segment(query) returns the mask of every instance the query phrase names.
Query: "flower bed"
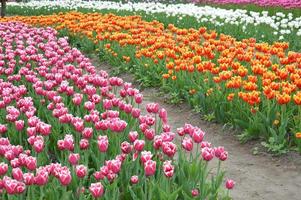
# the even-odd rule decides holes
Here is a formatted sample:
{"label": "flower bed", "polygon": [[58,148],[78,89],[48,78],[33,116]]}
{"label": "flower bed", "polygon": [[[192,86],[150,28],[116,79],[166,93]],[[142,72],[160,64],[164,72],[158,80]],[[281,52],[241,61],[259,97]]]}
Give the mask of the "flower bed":
{"label": "flower bed", "polygon": [[[78,50],[69,46],[67,38],[57,38],[57,32],[51,28],[34,28],[21,23],[8,22],[0,24],[0,93],[0,183],[1,199],[91,199],[95,198],[110,199],[188,199],[195,197],[202,199],[229,198],[220,187],[223,181],[224,173],[220,167],[221,162],[227,159],[227,152],[221,147],[213,148],[210,143],[203,140],[205,134],[200,128],[187,124],[177,129],[177,135],[168,124],[167,111],[156,103],[147,103],[145,116],[141,104],[144,96],[130,84],[117,77],[109,77],[107,73],[94,67],[86,57]],[[217,171],[212,174],[211,165],[207,165],[215,156],[218,161]],[[234,181],[228,180],[225,187],[232,190]],[[176,146],[175,137],[182,140],[181,146]]]}
{"label": "flower bed", "polygon": [[218,35],[213,31],[208,31],[203,27],[197,29],[180,29],[170,24],[165,30],[164,25],[156,21],[148,22],[144,21],[138,16],[121,17],[116,15],[86,14],[72,12],[66,14],[32,17],[15,17],[3,19],[7,21],[16,20],[31,24],[53,25],[64,34],[71,33],[75,38],[75,43],[82,41],[85,37],[89,38],[83,45],[93,42],[88,49],[99,47],[101,57],[110,61],[114,65],[118,65],[120,70],[130,70],[135,74],[137,79],[147,86],[156,86],[161,85],[163,89],[169,92],[176,98],[186,98],[192,106],[207,116],[208,119],[213,119],[245,130],[240,136],[241,141],[257,138],[262,138],[266,141],[264,145],[274,152],[282,152],[289,146],[296,146],[300,148],[300,140],[299,133],[301,129],[300,114],[300,70],[301,54],[296,52],[287,52],[288,44],[278,42],[271,45],[264,43],[258,43],[252,38],[239,41],[227,35]]}
{"label": "flower bed", "polygon": [[226,9],[209,6],[199,6],[191,3],[183,4],[164,4],[155,2],[137,3],[120,3],[108,1],[75,1],[65,0],[63,1],[31,1],[23,4],[15,3],[8,4],[8,11],[16,15],[24,14],[29,15],[34,15],[51,14],[55,12],[77,10],[87,12],[113,12],[118,15],[124,14],[127,15],[140,15],[149,20],[159,20],[167,26],[170,23],[186,28],[195,28],[203,25],[209,29],[214,29],[222,33],[228,34],[239,39],[254,37],[259,41],[270,42],[274,42],[280,40],[291,42],[291,48],[295,50],[299,50],[301,46],[300,40],[301,38],[301,19],[300,15],[294,15],[291,13],[278,12],[271,16],[268,11],[254,12],[243,9]]}

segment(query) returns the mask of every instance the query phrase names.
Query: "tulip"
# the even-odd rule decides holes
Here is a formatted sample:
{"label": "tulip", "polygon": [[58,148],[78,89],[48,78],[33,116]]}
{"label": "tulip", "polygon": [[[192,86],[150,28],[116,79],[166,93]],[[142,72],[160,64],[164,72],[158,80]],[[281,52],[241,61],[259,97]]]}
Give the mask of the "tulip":
{"label": "tulip", "polygon": [[133,132],[129,132],[128,137],[131,143],[132,142],[133,142],[138,139],[138,133],[135,131],[131,131]]}
{"label": "tulip", "polygon": [[162,145],[162,149],[163,153],[167,155],[167,156],[171,158],[172,157],[174,156],[177,150],[176,145],[174,143],[170,142],[163,142]]}
{"label": "tulip", "polygon": [[0,165],[0,174],[1,176],[6,174],[8,170],[8,165],[5,163],[1,162]]}
{"label": "tulip", "polygon": [[68,159],[69,163],[72,165],[77,165],[80,158],[80,155],[76,153],[70,153]]}
{"label": "tulip", "polygon": [[69,170],[61,170],[59,173],[59,179],[60,183],[64,186],[66,186],[70,184],[72,180],[72,178],[71,174]]}
{"label": "tulip", "polygon": [[143,140],[138,140],[138,139],[134,141],[134,149],[137,151],[142,151],[144,147],[145,143],[145,141]]}
{"label": "tulip", "polygon": [[185,137],[182,142],[182,146],[185,150],[190,151],[193,149],[193,142],[191,138],[187,137]]}
{"label": "tulip", "polygon": [[145,175],[147,176],[151,176],[155,174],[156,168],[156,161],[150,160],[148,160],[148,161],[144,163],[144,167]]}
{"label": "tulip", "polygon": [[130,180],[131,184],[133,184],[133,185],[138,183],[139,181],[139,177],[137,175],[133,175],[133,177],[132,175]]}
{"label": "tulip", "polygon": [[202,149],[202,154],[201,152],[202,157],[205,161],[209,161],[213,159],[214,155],[214,150],[210,148],[206,147]]}
{"label": "tulip", "polygon": [[21,131],[24,127],[24,121],[22,120],[17,120],[19,121],[15,121],[15,126],[17,131]]}
{"label": "tulip", "polygon": [[81,178],[85,177],[87,173],[87,167],[83,165],[77,165],[75,169],[75,172],[78,177]]}
{"label": "tulip", "polygon": [[89,190],[94,198],[98,198],[102,196],[104,192],[104,189],[101,183],[99,182],[97,183],[92,183],[90,187],[89,186]]}
{"label": "tulip", "polygon": [[191,190],[191,194],[194,198],[195,197],[199,196],[199,190],[196,188]]}
{"label": "tulip", "polygon": [[200,143],[201,143],[204,137],[205,133],[199,129],[195,130],[194,130],[192,134],[192,139],[195,141],[193,142]]}
{"label": "tulip", "polygon": [[153,155],[152,154],[150,151],[142,151],[141,154],[141,161],[143,164],[149,160],[151,160]]}
{"label": "tulip", "polygon": [[131,144],[125,141],[121,143],[121,149],[123,153],[128,154],[132,151],[132,146],[130,145]]}
{"label": "tulip", "polygon": [[100,152],[106,152],[108,148],[109,143],[108,138],[107,136],[99,136],[98,138],[97,145],[98,143],[98,148]]}
{"label": "tulip", "polygon": [[235,185],[235,182],[233,180],[229,179],[226,181],[226,188],[229,190],[233,189]]}
{"label": "tulip", "polygon": [[163,171],[165,176],[169,178],[173,176],[174,172],[174,167],[171,163],[171,161],[165,161],[163,164]]}

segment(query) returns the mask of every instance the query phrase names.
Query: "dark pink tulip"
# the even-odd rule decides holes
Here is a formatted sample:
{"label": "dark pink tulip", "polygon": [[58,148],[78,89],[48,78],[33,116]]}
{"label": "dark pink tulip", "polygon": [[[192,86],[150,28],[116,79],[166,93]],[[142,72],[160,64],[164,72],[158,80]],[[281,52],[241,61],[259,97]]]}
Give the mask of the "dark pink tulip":
{"label": "dark pink tulip", "polygon": [[44,141],[41,139],[36,139],[33,145],[34,150],[38,153],[42,152],[44,148]]}
{"label": "dark pink tulip", "polygon": [[204,160],[209,161],[213,159],[214,155],[214,150],[210,148],[206,147],[202,149],[202,154],[201,154]]}
{"label": "dark pink tulip", "polygon": [[139,118],[141,112],[140,109],[136,108],[133,108],[131,112],[132,116],[135,118]]}
{"label": "dark pink tulip", "polygon": [[68,159],[69,163],[72,165],[77,165],[80,158],[80,155],[76,153],[70,153]]}
{"label": "dark pink tulip", "polygon": [[131,143],[132,142],[133,142],[138,139],[138,132],[134,131],[130,131],[132,132],[129,132],[128,137]]}
{"label": "dark pink tulip", "polygon": [[37,159],[35,157],[29,156],[26,158],[25,159],[25,164],[27,169],[32,171],[36,169],[37,165]]}
{"label": "dark pink tulip", "polygon": [[7,129],[6,125],[0,124],[0,134],[3,134],[7,132]]}
{"label": "dark pink tulip", "polygon": [[153,147],[157,150],[161,148],[162,144],[162,139],[160,135],[156,135],[154,138]]}
{"label": "dark pink tulip", "polygon": [[93,135],[93,129],[91,128],[84,128],[84,130],[82,132],[82,136],[87,139],[90,139]]}
{"label": "dark pink tulip", "polygon": [[112,108],[113,104],[112,106],[112,101],[107,99],[104,99],[103,101],[103,105],[104,109],[108,110]]}
{"label": "dark pink tulip", "polygon": [[99,151],[102,152],[106,152],[108,148],[109,143],[108,138],[106,135],[104,136],[98,136],[98,140],[97,142]]}
{"label": "dark pink tulip", "polygon": [[146,130],[150,127],[145,123],[143,123],[139,125],[140,130],[144,133],[145,131]]}
{"label": "dark pink tulip", "polygon": [[76,172],[77,177],[82,178],[86,176],[87,174],[87,167],[83,165],[77,165],[75,169],[75,174]]}
{"label": "dark pink tulip", "polygon": [[36,175],[34,179],[35,184],[40,185],[38,186],[45,185],[48,181],[48,179],[49,175],[47,171],[43,170],[42,170],[40,171],[36,174]]}
{"label": "dark pink tulip", "polygon": [[69,170],[63,170],[59,172],[59,179],[60,183],[64,186],[66,186],[70,184],[72,180],[72,178],[71,174]]}
{"label": "dark pink tulip", "polygon": [[174,167],[171,163],[171,161],[165,161],[163,164],[163,171],[165,176],[169,178],[173,176],[174,172]]}
{"label": "dark pink tulip", "polygon": [[135,101],[137,104],[141,104],[143,100],[143,95],[139,93],[140,94],[136,94],[134,97]]}
{"label": "dark pink tulip", "polygon": [[132,147],[131,144],[126,141],[125,141],[121,143],[121,149],[123,153],[128,154],[132,151]]}
{"label": "dark pink tulip", "polygon": [[80,149],[84,150],[89,148],[89,141],[86,139],[81,139],[80,142]]}
{"label": "dark pink tulip", "polygon": [[153,140],[155,135],[155,130],[153,129],[146,129],[144,132],[145,138],[148,140]]}
{"label": "dark pink tulip", "polygon": [[13,178],[19,181],[21,181],[23,178],[23,173],[21,169],[19,168],[13,168],[12,170],[12,174]]}
{"label": "dark pink tulip", "polygon": [[130,180],[131,184],[137,184],[139,181],[139,177],[136,175],[133,176],[132,175]]}
{"label": "dark pink tulip", "polygon": [[8,169],[8,165],[5,163],[1,162],[0,165],[0,174],[1,176],[7,173]]}
{"label": "dark pink tulip", "polygon": [[92,183],[90,187],[89,186],[89,190],[94,198],[98,198],[102,196],[104,192],[104,189],[101,183],[99,182],[97,183]]}
{"label": "dark pink tulip", "polygon": [[163,132],[170,132],[171,130],[171,126],[167,124],[163,124],[163,128],[162,126]]}
{"label": "dark pink tulip", "polygon": [[144,147],[145,143],[145,141],[143,140],[138,140],[138,139],[134,141],[134,149],[137,151],[142,151]]}
{"label": "dark pink tulip", "polygon": [[156,170],[156,161],[150,160],[149,160],[145,163],[144,164],[144,171],[146,176],[151,176],[155,174]]}
{"label": "dark pink tulip", "polygon": [[229,179],[226,181],[226,188],[229,190],[233,189],[235,185],[235,182],[233,180]]}
{"label": "dark pink tulip", "polygon": [[119,172],[121,168],[121,164],[122,164],[120,160],[114,159],[115,160],[110,160],[106,162],[107,168],[108,166],[109,171],[111,171],[116,174],[119,173]]}
{"label": "dark pink tulip", "polygon": [[98,181],[104,179],[105,176],[103,175],[102,174],[100,171],[96,171],[93,175],[96,180]]}
{"label": "dark pink tulip", "polygon": [[210,143],[206,141],[202,141],[201,144],[201,148],[205,148],[206,147],[210,148],[211,147],[211,143]]}
{"label": "dark pink tulip", "polygon": [[24,183],[27,185],[33,185],[34,183],[34,174],[32,173],[24,173],[23,176]]}
{"label": "dark pink tulip", "polygon": [[193,142],[191,138],[189,137],[185,137],[182,142],[182,146],[185,150],[190,151],[193,149]]}
{"label": "dark pink tulip", "polygon": [[195,197],[199,196],[199,190],[196,188],[191,190],[191,194],[194,198]]}
{"label": "dark pink tulip", "polygon": [[177,150],[176,145],[174,143],[170,142],[163,142],[162,145],[162,150],[164,154],[171,158],[172,157],[174,156]]}
{"label": "dark pink tulip", "polygon": [[51,132],[51,125],[44,123],[39,123],[39,131],[41,135],[48,136]]}
{"label": "dark pink tulip", "polygon": [[201,131],[203,130],[197,129],[193,131],[192,136],[193,139],[195,143],[201,143],[203,140],[205,133],[206,132]]}
{"label": "dark pink tulip", "polygon": [[163,123],[167,123],[167,111],[163,108],[161,108],[159,112],[159,117],[162,119]]}
{"label": "dark pink tulip", "polygon": [[15,126],[17,131],[21,131],[24,127],[24,121],[22,120],[17,120],[19,121],[15,121]]}
{"label": "dark pink tulip", "polygon": [[109,127],[110,122],[107,120],[102,120],[95,123],[95,129],[98,130],[103,130],[104,131],[108,129]]}
{"label": "dark pink tulip", "polygon": [[142,150],[140,159],[143,164],[147,162],[149,160],[151,160],[153,155],[152,154],[150,151],[143,151]]}

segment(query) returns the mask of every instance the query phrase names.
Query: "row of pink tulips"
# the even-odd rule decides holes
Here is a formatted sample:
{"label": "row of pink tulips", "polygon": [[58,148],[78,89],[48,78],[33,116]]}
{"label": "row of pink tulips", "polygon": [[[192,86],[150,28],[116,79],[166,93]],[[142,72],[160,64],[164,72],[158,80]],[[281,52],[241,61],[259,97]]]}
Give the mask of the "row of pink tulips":
{"label": "row of pink tulips", "polygon": [[[109,77],[107,73],[94,67],[89,60],[78,50],[69,46],[66,38],[57,38],[55,29],[48,28],[35,28],[16,22],[9,23],[0,23],[0,112],[0,189],[3,199],[91,199],[95,198],[112,199],[218,199],[229,199],[229,190],[235,186],[233,180],[227,180],[225,184],[228,192],[222,189],[225,173],[221,168],[221,163],[229,157],[223,147],[214,147],[204,139],[205,134],[200,128],[187,124],[174,130],[168,123],[168,116],[166,110],[156,103],[147,104],[145,110],[142,106],[143,94],[130,84],[117,77]],[[209,162],[214,158],[218,160],[217,171]],[[182,140],[178,145],[176,140]]]}
{"label": "row of pink tulips", "polygon": [[192,2],[207,2],[221,4],[253,4],[261,6],[277,6],[287,8],[301,8],[301,1],[297,0],[204,0],[206,1],[199,0],[195,0]]}

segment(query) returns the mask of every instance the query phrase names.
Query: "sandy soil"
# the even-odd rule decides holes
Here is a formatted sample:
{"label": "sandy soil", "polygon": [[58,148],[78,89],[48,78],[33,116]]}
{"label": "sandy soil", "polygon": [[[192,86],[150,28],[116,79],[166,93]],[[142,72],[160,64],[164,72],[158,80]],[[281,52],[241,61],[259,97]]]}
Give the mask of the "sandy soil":
{"label": "sandy soil", "polygon": [[[198,114],[192,111],[187,104],[173,105],[165,103],[165,98],[158,96],[158,89],[148,88],[142,91],[144,98],[144,104],[151,102],[157,102],[168,111],[169,120],[169,124],[174,128],[182,126],[186,122],[188,122],[203,129],[206,133],[205,139],[212,143],[215,146],[224,146],[229,153],[229,159],[222,165],[227,172],[226,176],[236,181],[235,189],[230,193],[234,200],[301,200],[301,156],[296,153],[292,153],[279,157],[275,157],[263,151],[259,147],[259,153],[256,155],[253,154],[254,147],[258,146],[258,141],[245,144],[241,144],[235,137],[232,131],[228,130],[224,130],[221,124],[210,123],[202,120]],[[110,73],[113,68],[105,64],[101,64],[93,59],[95,66]],[[133,82],[134,80],[130,74],[122,74],[118,76],[129,82]]]}

